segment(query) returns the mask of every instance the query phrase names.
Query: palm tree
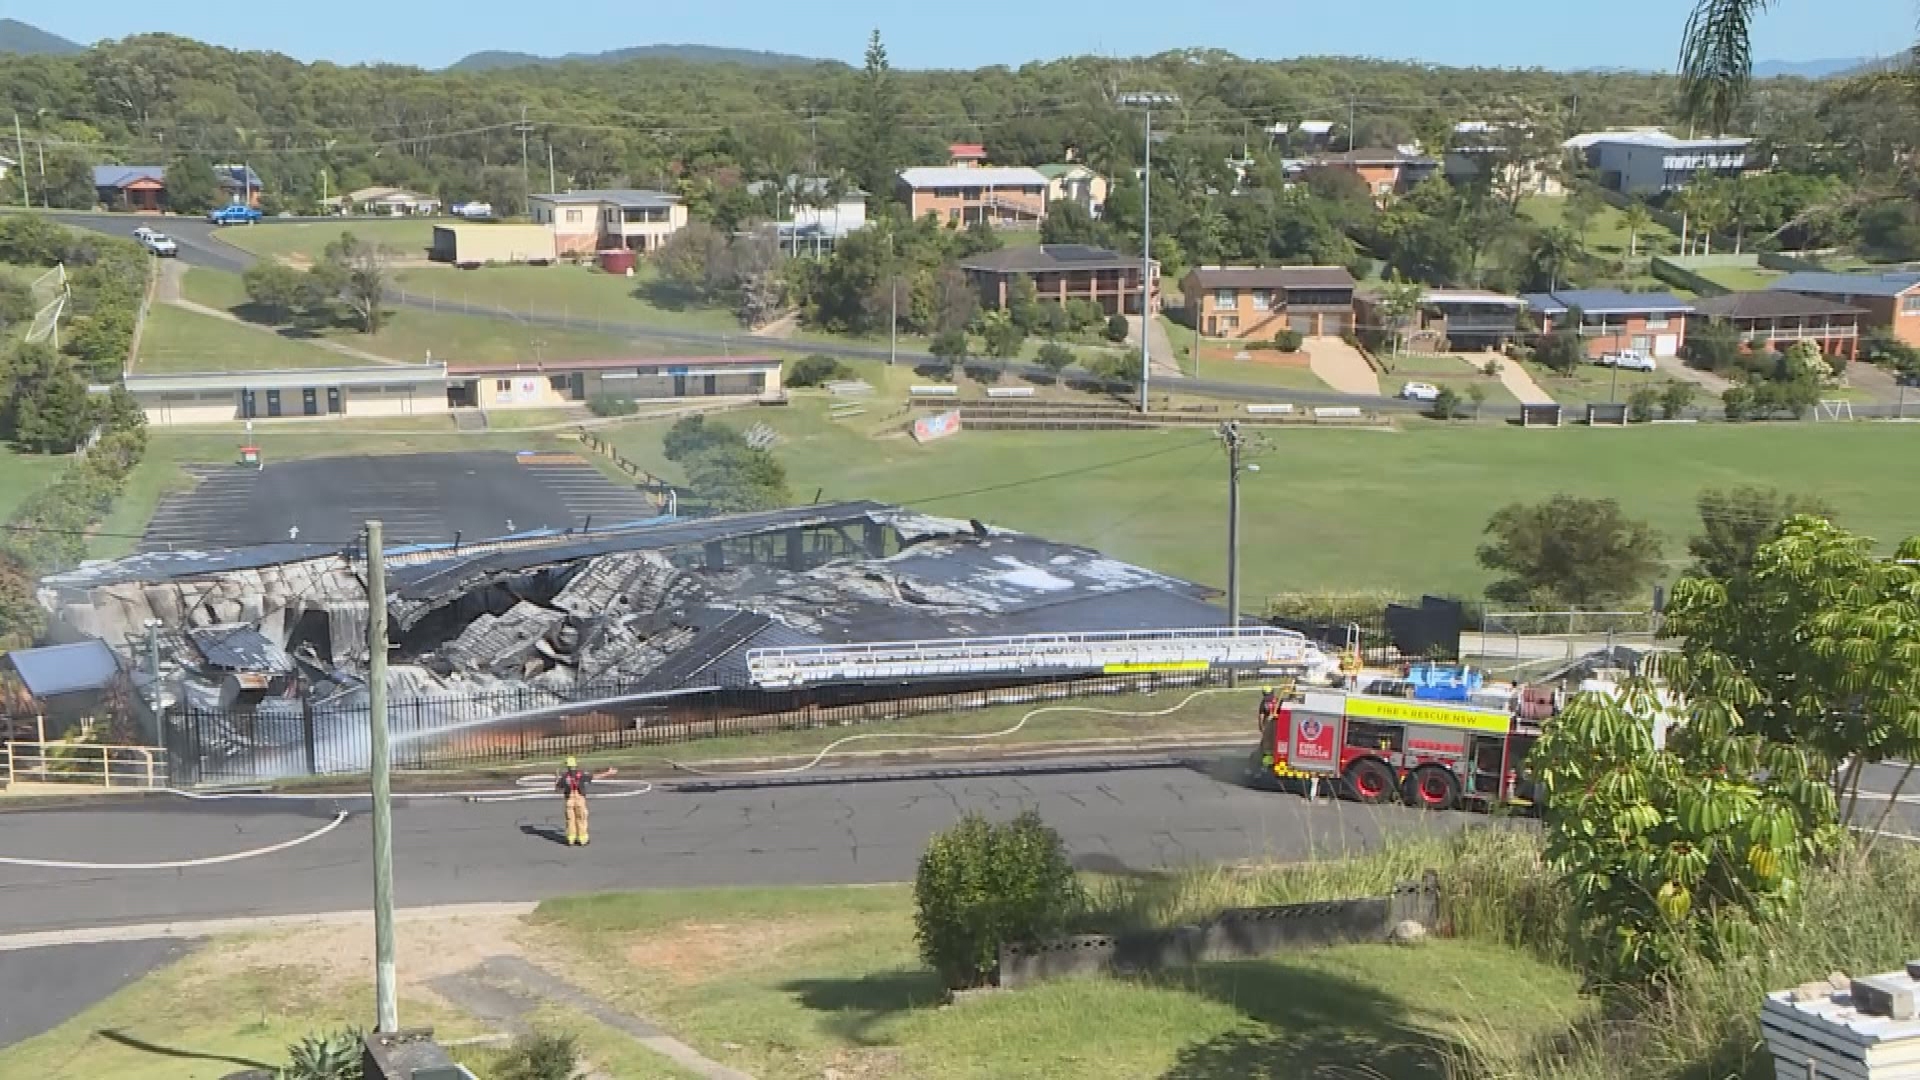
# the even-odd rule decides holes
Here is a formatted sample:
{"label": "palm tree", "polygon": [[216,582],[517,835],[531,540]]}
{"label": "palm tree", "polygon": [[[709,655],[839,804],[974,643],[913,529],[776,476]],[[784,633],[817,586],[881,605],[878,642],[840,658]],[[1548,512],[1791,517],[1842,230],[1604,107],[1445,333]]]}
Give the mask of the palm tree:
{"label": "palm tree", "polygon": [[[1744,103],[1751,81],[1751,30],[1753,22],[1775,0],[1696,0],[1683,34],[1680,61],[1684,110],[1689,120],[1706,123],[1716,133],[1725,132],[1735,111]],[[1920,97],[1920,77],[1911,68],[1855,78],[1842,94],[1856,98],[1885,91],[1900,92],[1910,101]],[[1913,55],[1920,59],[1920,45],[1914,46]]]}
{"label": "palm tree", "polygon": [[1652,223],[1651,213],[1643,203],[1635,201],[1628,204],[1622,212],[1622,223],[1629,233],[1629,259],[1637,257],[1637,242],[1639,234],[1647,229]]}

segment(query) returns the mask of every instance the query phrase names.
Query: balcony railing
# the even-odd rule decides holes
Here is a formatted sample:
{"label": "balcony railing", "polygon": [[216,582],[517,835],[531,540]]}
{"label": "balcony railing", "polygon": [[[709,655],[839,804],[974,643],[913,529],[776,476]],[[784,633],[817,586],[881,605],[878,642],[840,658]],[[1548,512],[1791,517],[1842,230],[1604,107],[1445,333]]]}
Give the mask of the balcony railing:
{"label": "balcony railing", "polygon": [[1856,338],[1859,334],[1858,325],[1843,325],[1787,327],[1775,328],[1756,323],[1749,326],[1741,326],[1741,332],[1751,336],[1759,336],[1774,340],[1822,340]]}

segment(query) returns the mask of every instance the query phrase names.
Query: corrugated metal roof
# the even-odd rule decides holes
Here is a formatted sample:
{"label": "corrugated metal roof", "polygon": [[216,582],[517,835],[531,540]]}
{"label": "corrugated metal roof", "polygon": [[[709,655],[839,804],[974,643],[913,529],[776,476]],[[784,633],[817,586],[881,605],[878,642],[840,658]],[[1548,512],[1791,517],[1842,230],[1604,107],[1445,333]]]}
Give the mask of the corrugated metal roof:
{"label": "corrugated metal roof", "polygon": [[1694,305],[1697,313],[1715,317],[1734,318],[1767,318],[1854,315],[1865,314],[1862,309],[1803,293],[1772,289],[1736,292],[1697,300]]}
{"label": "corrugated metal roof", "polygon": [[209,667],[224,671],[287,674],[295,670],[292,660],[280,647],[248,624],[223,624],[189,630],[188,636]]}
{"label": "corrugated metal roof", "polygon": [[1598,289],[1592,290],[1565,290],[1547,293],[1528,293],[1521,296],[1533,310],[1550,315],[1560,314],[1576,307],[1588,315],[1639,313],[1689,313],[1694,310],[1691,304],[1667,292],[1649,292],[1641,293]]}
{"label": "corrugated metal roof", "polygon": [[147,375],[129,374],[123,378],[128,390],[135,393],[153,393],[311,387],[387,385],[429,385],[445,381],[446,364],[436,364],[373,366],[354,368],[318,368],[193,372]]}
{"label": "corrugated metal roof", "polygon": [[622,206],[641,207],[666,207],[678,204],[681,200],[678,196],[661,191],[646,189],[590,189],[557,193],[535,194],[529,198],[559,204],[598,203],[611,203]]}
{"label": "corrugated metal roof", "polygon": [[1902,272],[1873,275],[1832,272],[1794,272],[1770,283],[1769,290],[1834,295],[1889,297],[1899,296],[1920,285],[1920,273]]}
{"label": "corrugated metal roof", "polygon": [[72,693],[102,690],[108,686],[119,671],[118,660],[111,648],[97,638],[74,643],[13,651],[6,656],[31,694],[42,698]]}
{"label": "corrugated metal roof", "polygon": [[1046,187],[1048,182],[1046,177],[1034,169],[1026,167],[979,167],[946,166],[942,167],[912,167],[900,171],[899,178],[911,188],[943,187],[974,188]]}

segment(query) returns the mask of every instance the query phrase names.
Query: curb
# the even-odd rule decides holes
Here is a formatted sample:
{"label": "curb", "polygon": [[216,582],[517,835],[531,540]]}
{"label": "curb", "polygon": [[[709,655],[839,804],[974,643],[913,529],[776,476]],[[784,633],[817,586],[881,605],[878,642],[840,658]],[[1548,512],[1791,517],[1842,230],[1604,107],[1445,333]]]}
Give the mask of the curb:
{"label": "curb", "polygon": [[[32,931],[0,935],[0,952],[55,946],[164,939],[196,939],[242,933],[325,926],[372,924],[372,913],[366,909],[340,912],[231,918],[161,923],[114,925],[64,930]],[[395,923],[464,918],[523,917],[534,912],[538,902],[508,902],[454,904],[396,909]]]}

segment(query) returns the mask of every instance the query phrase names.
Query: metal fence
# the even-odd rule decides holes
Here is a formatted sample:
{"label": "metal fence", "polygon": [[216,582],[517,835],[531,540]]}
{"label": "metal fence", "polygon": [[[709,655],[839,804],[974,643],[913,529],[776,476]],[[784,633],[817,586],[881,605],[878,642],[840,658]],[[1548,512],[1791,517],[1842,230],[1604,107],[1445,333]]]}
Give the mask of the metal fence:
{"label": "metal fence", "polygon": [[[898,687],[826,687],[794,692],[772,692],[745,685],[662,691],[643,684],[601,683],[554,692],[531,690],[389,701],[392,764],[398,770],[425,770],[477,766],[643,746],[664,746],[714,738],[855,725],[873,721],[1079,697],[1224,683],[1226,673],[1188,671],[983,686],[932,686],[903,698]],[[176,708],[167,714],[161,727],[175,782],[188,786],[364,771],[370,759],[370,714],[362,697],[344,706],[272,698],[251,709]]]}

